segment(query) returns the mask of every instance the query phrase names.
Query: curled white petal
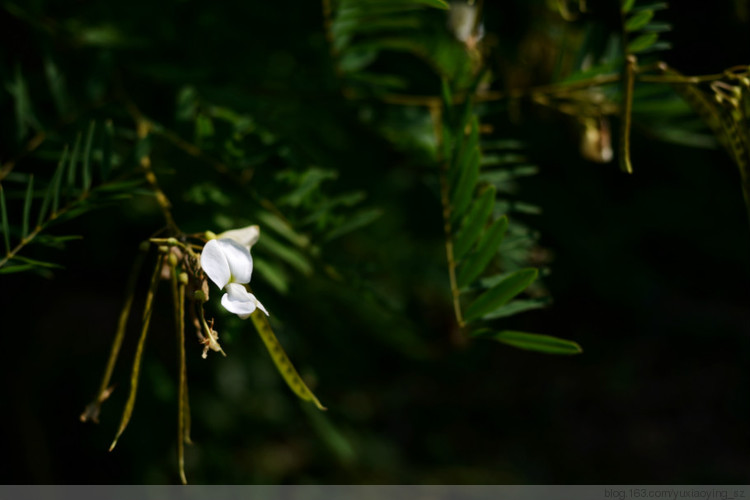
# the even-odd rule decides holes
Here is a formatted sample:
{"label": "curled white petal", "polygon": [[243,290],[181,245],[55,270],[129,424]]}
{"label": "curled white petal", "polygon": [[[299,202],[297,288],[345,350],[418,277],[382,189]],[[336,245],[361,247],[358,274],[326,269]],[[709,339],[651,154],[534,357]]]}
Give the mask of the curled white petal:
{"label": "curled white petal", "polygon": [[258,241],[260,233],[259,225],[251,225],[243,228],[226,231],[217,236],[221,239],[230,239],[249,249]]}
{"label": "curled white petal", "polygon": [[208,277],[220,288],[224,288],[230,280],[232,275],[229,263],[223,249],[223,247],[219,240],[210,240],[205,245],[201,253],[201,266]]}
{"label": "curled white petal", "polygon": [[237,315],[242,319],[247,319],[257,308],[261,309],[267,316],[268,313],[261,303],[256,299],[254,295],[248,292],[243,285],[235,283],[229,283],[225,289],[227,293],[222,297],[221,302],[224,307],[229,311]]}

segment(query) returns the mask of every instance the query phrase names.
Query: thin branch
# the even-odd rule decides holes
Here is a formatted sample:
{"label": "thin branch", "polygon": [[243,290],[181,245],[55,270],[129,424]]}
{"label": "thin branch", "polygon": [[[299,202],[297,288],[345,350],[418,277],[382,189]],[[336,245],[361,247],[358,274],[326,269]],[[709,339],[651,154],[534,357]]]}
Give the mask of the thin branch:
{"label": "thin branch", "polygon": [[621,149],[620,159],[622,169],[629,174],[633,173],[632,165],[630,155],[630,144],[631,122],[632,108],[634,88],[634,78],[636,67],[636,57],[630,53],[626,58],[626,63],[625,72],[626,76],[624,98],[624,105],[622,110],[620,150]]}
{"label": "thin branch", "polygon": [[[456,271],[456,265],[453,248],[453,241],[451,219],[451,209],[447,176],[447,159],[443,159],[440,175],[442,214],[443,215],[446,253],[453,307],[457,322],[461,328],[465,325],[463,318],[460,303],[460,291],[457,284]],[[432,118],[434,131],[438,145],[438,152],[440,149],[439,145],[443,141],[442,130],[442,114],[440,106],[431,106],[430,113]]]}

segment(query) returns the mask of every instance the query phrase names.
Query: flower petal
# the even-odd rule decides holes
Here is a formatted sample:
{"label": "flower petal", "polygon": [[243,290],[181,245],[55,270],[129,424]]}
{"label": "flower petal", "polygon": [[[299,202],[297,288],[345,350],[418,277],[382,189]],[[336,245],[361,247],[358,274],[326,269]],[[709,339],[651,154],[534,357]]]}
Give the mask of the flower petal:
{"label": "flower petal", "polygon": [[258,225],[252,225],[243,228],[226,231],[218,235],[218,238],[223,239],[231,239],[243,246],[249,249],[258,241],[260,230]]}
{"label": "flower petal", "polygon": [[253,261],[248,249],[235,241],[227,238],[223,238],[217,240],[228,264],[231,276],[228,282],[235,283],[245,284],[250,282],[253,268]]}
{"label": "flower petal", "polygon": [[221,299],[222,305],[229,311],[238,315],[241,319],[245,319],[254,312],[256,308],[260,309],[268,316],[269,314],[265,307],[261,304],[253,294],[249,293],[243,285],[235,283],[229,283],[226,288],[227,293]]}
{"label": "flower petal", "polygon": [[201,254],[201,266],[208,277],[220,288],[224,288],[230,280],[232,274],[222,244],[217,240],[210,240],[205,245]]}
{"label": "flower petal", "polygon": [[235,283],[229,283],[226,288],[227,293],[222,297],[221,302],[224,307],[229,311],[237,315],[242,319],[246,319],[249,315],[255,311],[256,307],[257,299],[245,289],[243,285]]}

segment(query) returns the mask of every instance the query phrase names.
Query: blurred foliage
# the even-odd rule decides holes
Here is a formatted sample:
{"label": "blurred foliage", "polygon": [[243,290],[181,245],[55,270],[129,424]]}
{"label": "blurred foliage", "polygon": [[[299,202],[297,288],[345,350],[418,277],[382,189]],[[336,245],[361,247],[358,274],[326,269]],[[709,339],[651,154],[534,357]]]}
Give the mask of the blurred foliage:
{"label": "blurred foliage", "polygon": [[[13,465],[3,470],[5,482],[177,482],[175,407],[182,391],[174,345],[174,313],[164,285],[157,291],[132,419],[115,452],[105,452],[124,405],[140,322],[130,320],[99,426],[85,426],[74,420],[95,390],[130,277],[134,288],[132,318],[142,316],[148,275],[129,275],[140,243],[156,236],[201,243],[204,234],[257,224],[262,234],[254,248],[253,291],[271,311],[271,325],[304,379],[329,410],[325,413],[294,399],[250,325],[216,306],[217,292],[207,307],[229,356],[200,359],[202,346],[188,333],[186,348],[193,442],[185,451],[188,480],[209,483],[740,483],[750,462],[746,365],[750,239],[741,194],[750,208],[750,94],[747,8],[741,1],[719,5],[551,0],[464,3],[439,0],[325,0],[318,2],[55,2],[33,0],[0,2],[0,213],[3,328],[15,352],[2,373],[11,381],[4,447]],[[522,350],[578,354],[584,356],[556,358]]]}

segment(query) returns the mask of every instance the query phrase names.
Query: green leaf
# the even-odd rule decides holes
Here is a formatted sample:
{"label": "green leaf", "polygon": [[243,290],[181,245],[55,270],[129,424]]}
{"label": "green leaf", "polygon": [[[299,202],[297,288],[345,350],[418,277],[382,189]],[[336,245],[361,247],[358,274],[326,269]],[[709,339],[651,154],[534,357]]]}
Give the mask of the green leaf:
{"label": "green leaf", "polygon": [[517,348],[549,354],[557,354],[570,355],[583,353],[581,347],[575,342],[551,336],[517,331],[506,330],[488,335],[480,335],[479,338],[486,338],[495,340]]}
{"label": "green leaf", "polygon": [[81,138],[81,134],[77,133],[76,139],[71,155],[69,162],[67,184],[69,189],[73,189],[75,184],[76,166],[78,159],[80,148]]}
{"label": "green leaf", "polygon": [[655,2],[648,4],[640,4],[632,9],[634,13],[635,12],[644,11],[642,10],[654,11],[667,9],[669,7],[668,3],[664,2]]}
{"label": "green leaf", "polygon": [[8,274],[17,272],[21,272],[29,270],[34,269],[35,266],[28,264],[20,264],[18,265],[6,265],[0,268],[0,274]]}
{"label": "green leaf", "polygon": [[95,121],[92,120],[89,127],[84,149],[83,162],[83,191],[84,193],[88,192],[91,186],[92,179],[91,164],[91,151],[95,127]]}
{"label": "green leaf", "polygon": [[625,24],[625,30],[629,32],[638,31],[649,23],[653,17],[654,12],[650,10],[644,10],[635,14],[628,19]]}
{"label": "green leaf", "polygon": [[29,232],[29,223],[30,211],[33,198],[33,175],[30,175],[25,197],[24,202],[22,224],[21,238],[25,238]]}
{"label": "green leaf", "polygon": [[465,113],[463,113],[457,118],[461,121],[452,132],[455,142],[453,151],[451,155],[448,173],[448,184],[453,187],[452,195],[455,195],[457,187],[461,177],[464,173],[468,162],[472,157],[470,153],[473,151],[479,151],[479,144],[478,121],[474,119],[471,126],[469,136],[466,138],[465,129],[465,120],[469,120]]}
{"label": "green leaf", "polygon": [[451,219],[454,223],[458,221],[471,203],[479,176],[480,152],[476,147],[467,152],[468,156],[465,161],[460,162],[462,171],[451,200]]}
{"label": "green leaf", "polygon": [[51,58],[45,56],[44,65],[45,74],[55,106],[59,115],[66,115],[69,110],[69,106],[66,89],[65,88],[65,77]]}
{"label": "green leaf", "polygon": [[40,267],[53,269],[58,268],[56,269],[64,268],[61,265],[54,263],[37,260],[26,257],[16,255],[13,260],[24,262],[22,263],[31,265],[35,267]]}
{"label": "green leaf", "polygon": [[653,22],[643,27],[641,31],[656,32],[666,32],[672,30],[672,25],[668,23],[660,22]]}
{"label": "green leaf", "polygon": [[52,235],[41,233],[34,239],[35,243],[52,247],[58,249],[63,249],[67,241],[76,240],[82,239],[82,236],[72,235],[68,236],[64,236]]}
{"label": "green leaf", "polygon": [[273,264],[261,258],[255,257],[253,260],[256,271],[261,275],[264,280],[280,293],[285,295],[288,291],[289,287],[289,277],[286,271],[279,265]]}
{"label": "green leaf", "polygon": [[101,175],[102,182],[107,179],[112,168],[113,146],[114,128],[112,120],[106,120],[104,127],[102,141],[102,152]]}
{"label": "green leaf", "polygon": [[651,33],[645,33],[639,36],[629,43],[627,47],[627,52],[631,54],[641,52],[647,49],[656,42],[658,38],[658,34],[650,32]]}
{"label": "green leaf", "polygon": [[10,245],[9,232],[10,230],[8,220],[6,204],[5,200],[4,191],[2,184],[0,184],[0,215],[2,223],[3,238],[5,246],[6,254],[9,254],[11,249]]}
{"label": "green leaf", "polygon": [[51,187],[53,195],[52,214],[56,214],[59,207],[60,195],[62,183],[62,179],[64,175],[65,166],[67,161],[68,150],[68,146],[65,145],[56,170],[51,183]]}
{"label": "green leaf", "polygon": [[458,267],[457,284],[459,288],[463,288],[475,280],[484,270],[490,262],[501,244],[508,226],[508,220],[505,215],[495,221],[491,227],[486,231],[476,250],[466,258],[464,262]]}
{"label": "green leaf", "polygon": [[16,66],[15,71],[15,78],[13,82],[6,87],[8,91],[13,97],[15,108],[18,136],[19,141],[26,137],[30,126],[35,129],[41,129],[41,126],[33,113],[27,85],[22,73],[20,66]]}
{"label": "green leaf", "polygon": [[282,236],[295,245],[299,247],[306,247],[309,243],[309,238],[296,232],[289,223],[272,213],[268,212],[259,212],[257,215],[259,222],[272,229],[278,234]]}
{"label": "green leaf", "polygon": [[543,308],[547,306],[550,301],[546,298],[544,299],[516,300],[509,301],[507,304],[484,316],[485,320],[497,319],[502,317],[506,317],[530,310]]}
{"label": "green leaf", "polygon": [[445,10],[450,10],[450,5],[444,0],[412,0],[416,3],[422,4],[427,6]]}
{"label": "green leaf", "polygon": [[257,247],[266,251],[268,255],[273,255],[294,267],[304,275],[308,275],[312,274],[313,269],[307,258],[298,251],[279,242],[266,234],[258,240]]}
{"label": "green leaf", "polygon": [[444,123],[452,123],[453,105],[453,98],[452,93],[449,82],[444,77],[441,81],[441,94],[443,102],[444,113],[445,117]]}
{"label": "green leaf", "polygon": [[324,239],[327,242],[371,223],[382,215],[382,209],[377,208],[363,210],[356,213],[347,219],[344,223],[327,234]]}
{"label": "green leaf", "polygon": [[622,7],[621,9],[622,13],[628,13],[632,8],[635,2],[635,0],[623,0],[622,3]]}
{"label": "green leaf", "polygon": [[666,41],[659,40],[639,52],[640,54],[644,54],[649,53],[668,50],[672,48],[672,44],[670,42]]}
{"label": "green leaf", "polygon": [[496,191],[494,187],[490,185],[480,196],[467,215],[463,225],[456,236],[453,248],[453,256],[455,261],[459,261],[472,247],[480,235],[481,231],[491,214],[495,199]]}
{"label": "green leaf", "polygon": [[466,308],[464,316],[466,321],[472,321],[480,318],[500,308],[525,289],[538,277],[538,270],[534,268],[528,268],[517,271],[513,273],[494,287],[482,294],[471,304]]}

